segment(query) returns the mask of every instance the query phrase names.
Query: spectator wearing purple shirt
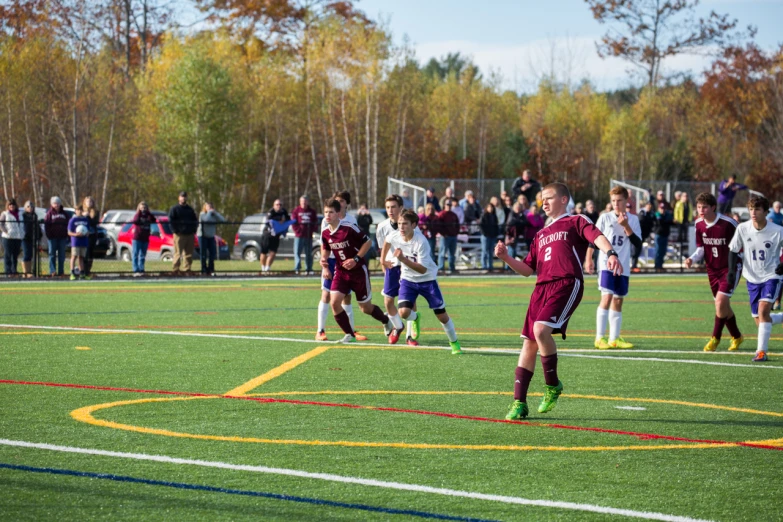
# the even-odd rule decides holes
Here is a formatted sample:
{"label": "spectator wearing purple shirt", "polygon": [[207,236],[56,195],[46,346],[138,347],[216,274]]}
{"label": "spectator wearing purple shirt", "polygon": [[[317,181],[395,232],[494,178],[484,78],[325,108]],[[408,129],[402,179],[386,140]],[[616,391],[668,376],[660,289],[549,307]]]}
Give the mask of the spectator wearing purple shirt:
{"label": "spectator wearing purple shirt", "polygon": [[721,182],[718,189],[718,206],[719,212],[725,215],[731,215],[731,210],[734,197],[737,191],[749,189],[746,185],[736,183],[736,176],[731,174],[728,179]]}

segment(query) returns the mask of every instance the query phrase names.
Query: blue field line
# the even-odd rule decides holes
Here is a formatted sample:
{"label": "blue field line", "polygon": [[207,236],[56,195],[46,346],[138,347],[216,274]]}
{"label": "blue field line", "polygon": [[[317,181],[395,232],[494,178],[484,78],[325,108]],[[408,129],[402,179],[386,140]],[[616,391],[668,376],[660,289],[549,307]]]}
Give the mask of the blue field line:
{"label": "blue field line", "polygon": [[455,516],[412,510],[406,510],[332,501],[320,499],[254,491],[223,488],[193,484],[145,479],[119,475],[87,472],[53,468],[46,468],[0,463],[0,468],[23,471],[110,480],[120,482],[136,483],[150,485],[162,486],[180,489],[203,491],[265,498],[324,506],[351,509],[397,515],[405,515],[431,519],[470,522],[499,522],[494,520]]}
{"label": "blue field line", "polygon": [[[310,306],[305,307],[276,307],[254,308],[201,309],[157,310],[148,309],[142,310],[110,311],[95,311],[89,312],[81,311],[47,312],[3,313],[0,317],[43,316],[74,315],[111,315],[155,313],[162,314],[185,313],[237,312],[292,311],[312,311],[316,307]],[[518,303],[481,303],[451,304],[448,308],[463,307],[496,307],[525,306],[529,304],[528,302],[520,302]]]}

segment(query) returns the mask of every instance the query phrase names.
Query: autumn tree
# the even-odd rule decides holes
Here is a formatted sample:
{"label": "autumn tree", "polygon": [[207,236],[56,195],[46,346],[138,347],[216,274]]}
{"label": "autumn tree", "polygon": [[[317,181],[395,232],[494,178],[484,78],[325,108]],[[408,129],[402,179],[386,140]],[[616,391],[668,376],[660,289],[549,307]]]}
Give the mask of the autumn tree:
{"label": "autumn tree", "polygon": [[622,58],[643,71],[649,87],[657,86],[661,78],[661,66],[664,59],[686,53],[704,52],[708,46],[724,47],[729,43],[746,35],[755,36],[755,29],[749,26],[746,33],[737,32],[737,19],[711,11],[707,18],[697,17],[696,10],[700,0],[585,0],[595,19],[601,23],[613,24],[596,47],[600,57],[614,56]]}

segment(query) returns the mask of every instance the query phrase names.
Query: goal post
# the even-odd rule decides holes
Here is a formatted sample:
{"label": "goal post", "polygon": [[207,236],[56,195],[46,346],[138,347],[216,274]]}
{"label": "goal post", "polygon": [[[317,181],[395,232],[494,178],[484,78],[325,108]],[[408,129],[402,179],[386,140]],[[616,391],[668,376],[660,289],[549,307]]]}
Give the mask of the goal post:
{"label": "goal post", "polygon": [[387,195],[396,194],[406,199],[410,199],[412,206],[411,210],[416,211],[418,203],[421,201],[426,201],[426,189],[423,187],[400,179],[388,178],[387,185]]}
{"label": "goal post", "polygon": [[635,213],[638,213],[650,199],[650,190],[618,180],[612,179],[610,181],[610,189],[616,186],[620,186],[627,189],[635,205]]}

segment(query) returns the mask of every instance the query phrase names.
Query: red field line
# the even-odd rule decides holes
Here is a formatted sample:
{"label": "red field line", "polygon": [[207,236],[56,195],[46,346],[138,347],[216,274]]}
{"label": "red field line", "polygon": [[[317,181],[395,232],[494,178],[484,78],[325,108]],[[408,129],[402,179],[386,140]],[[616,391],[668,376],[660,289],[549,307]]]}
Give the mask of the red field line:
{"label": "red field line", "polygon": [[367,406],[343,403],[337,403],[257,397],[237,396],[164,390],[138,389],[130,388],[33,381],[21,381],[0,379],[0,384],[39,386],[127,392],[132,393],[143,393],[195,397],[211,397],[236,400],[244,400],[265,403],[274,403],[328,407],[337,407],[353,409],[365,409],[401,413],[407,413],[456,419],[506,424],[513,424],[579,431],[584,431],[635,437],[641,440],[664,440],[680,442],[722,445],[736,445],[750,448],[783,451],[783,447],[732,441],[728,441],[705,439],[695,439],[629,431],[558,424],[539,423],[527,421],[515,421],[422,410]]}

